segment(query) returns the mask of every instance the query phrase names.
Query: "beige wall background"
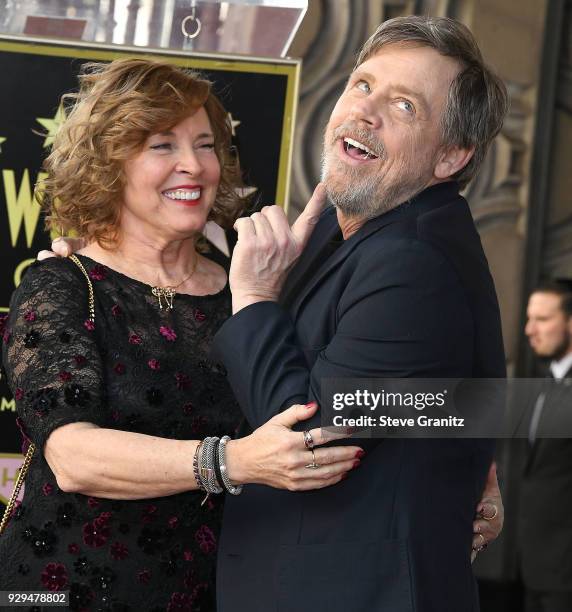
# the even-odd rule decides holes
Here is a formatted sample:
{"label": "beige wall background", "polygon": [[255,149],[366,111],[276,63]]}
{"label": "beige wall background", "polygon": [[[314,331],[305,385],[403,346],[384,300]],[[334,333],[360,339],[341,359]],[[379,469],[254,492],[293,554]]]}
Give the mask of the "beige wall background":
{"label": "beige wall background", "polygon": [[357,49],[383,19],[414,13],[454,17],[464,22],[474,32],[486,59],[504,79],[510,93],[511,109],[504,127],[491,149],[479,175],[467,189],[466,193],[491,267],[500,301],[507,358],[510,371],[514,371],[522,348],[522,318],[525,292],[540,274],[572,277],[572,48],[570,44],[572,4],[571,0],[385,0],[309,0],[309,10],[291,49],[291,55],[303,58],[301,94],[294,153],[290,216],[298,216],[319,178],[322,133],[327,119],[353,65]]}

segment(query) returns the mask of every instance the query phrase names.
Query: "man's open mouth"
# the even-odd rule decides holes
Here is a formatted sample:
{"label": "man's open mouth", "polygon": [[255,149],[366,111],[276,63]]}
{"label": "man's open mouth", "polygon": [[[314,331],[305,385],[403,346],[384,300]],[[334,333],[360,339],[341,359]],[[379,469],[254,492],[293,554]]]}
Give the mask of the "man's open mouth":
{"label": "man's open mouth", "polygon": [[351,157],[355,159],[366,160],[377,159],[378,157],[370,148],[363,144],[358,141],[348,137],[344,137],[343,140],[344,151]]}

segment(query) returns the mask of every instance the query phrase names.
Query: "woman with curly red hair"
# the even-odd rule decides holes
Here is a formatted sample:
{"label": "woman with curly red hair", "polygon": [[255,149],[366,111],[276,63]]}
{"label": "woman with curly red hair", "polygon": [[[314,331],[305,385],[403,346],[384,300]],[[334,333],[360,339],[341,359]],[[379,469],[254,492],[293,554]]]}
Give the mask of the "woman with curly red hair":
{"label": "woman with curly red hair", "polygon": [[[311,450],[321,469],[307,470],[309,453],[291,426],[314,413],[315,406],[294,406],[245,438],[231,440],[241,418],[221,365],[208,357],[212,337],[231,312],[226,260],[214,249],[198,248],[201,232],[209,218],[229,228],[242,208],[236,189],[240,184],[240,172],[231,153],[228,116],[210,89],[210,84],[195,73],[161,62],[133,59],[85,67],[79,93],[65,98],[72,103],[45,165],[48,176],[41,188],[49,226],[86,239],[75,260],[53,258],[32,266],[14,295],[4,336],[4,362],[23,428],[35,448],[22,505],[16,509],[0,544],[2,590],[69,591],[71,610],[214,610],[213,579],[221,505],[220,491],[238,495],[242,484],[252,482],[301,491],[336,484],[354,465],[357,446]],[[319,430],[311,430],[316,445],[324,441]]]}

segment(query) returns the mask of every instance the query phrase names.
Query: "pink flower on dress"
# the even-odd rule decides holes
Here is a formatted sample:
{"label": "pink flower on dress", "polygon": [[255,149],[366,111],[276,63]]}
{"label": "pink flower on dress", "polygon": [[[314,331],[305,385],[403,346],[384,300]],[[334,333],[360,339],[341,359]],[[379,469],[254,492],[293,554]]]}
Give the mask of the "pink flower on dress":
{"label": "pink flower on dress", "polygon": [[171,598],[166,608],[167,612],[191,612],[192,606],[193,601],[191,596],[186,593],[176,592],[171,594]]}
{"label": "pink flower on dress", "polygon": [[122,375],[125,373],[126,369],[125,365],[121,363],[116,363],[113,368],[116,374],[121,375]]}
{"label": "pink flower on dress", "polygon": [[68,553],[74,555],[79,554],[80,550],[80,548],[78,544],[76,543],[70,543],[68,546]]}
{"label": "pink flower on dress", "polygon": [[140,336],[138,334],[132,333],[131,333],[129,337],[129,342],[130,344],[137,345],[141,344],[142,340]]}
{"label": "pink flower on dress", "polygon": [[165,326],[161,326],[159,332],[160,330],[161,335],[167,339],[167,341],[175,341],[177,337],[176,333],[175,332],[172,328]]}
{"label": "pink flower on dress", "polygon": [[58,376],[59,376],[59,379],[63,382],[69,382],[72,378],[72,374],[69,372],[65,371],[61,371]]}
{"label": "pink flower on dress", "polygon": [[160,368],[160,362],[156,359],[150,359],[148,362],[148,366],[153,370],[159,370]]}
{"label": "pink flower on dress", "polygon": [[105,280],[107,272],[105,268],[98,264],[89,270],[89,275],[92,280],[98,281]]}
{"label": "pink flower on dress", "polygon": [[178,517],[174,516],[173,516],[168,519],[168,524],[169,528],[174,529],[178,526],[179,521]]}
{"label": "pink flower on dress", "polygon": [[42,488],[42,491],[45,496],[49,496],[53,493],[54,489],[53,485],[49,483],[45,483]]}
{"label": "pink flower on dress", "polygon": [[102,512],[93,522],[97,525],[95,526],[99,526],[107,524],[110,520],[112,516],[112,512]]}
{"label": "pink flower on dress", "polygon": [[193,404],[190,402],[188,402],[183,405],[183,410],[184,414],[188,415],[192,414],[192,413],[194,409]]}
{"label": "pink flower on dress", "polygon": [[112,315],[115,317],[117,317],[121,315],[122,313],[122,311],[119,305],[115,304],[114,304],[111,309]]}
{"label": "pink flower on dress", "polygon": [[196,576],[196,572],[195,572],[192,567],[186,571],[183,578],[183,585],[188,592],[193,590],[197,580]]}
{"label": "pink flower on dress", "polygon": [[92,497],[88,497],[87,501],[88,505],[92,508],[99,506],[100,502],[96,498]]}
{"label": "pink flower on dress", "polygon": [[183,553],[184,560],[187,561],[191,562],[194,560],[194,556],[192,552],[193,551],[185,550]]}
{"label": "pink flower on dress", "polygon": [[4,344],[8,344],[9,341],[11,336],[11,333],[9,329],[5,329],[3,333],[3,340]]}
{"label": "pink flower on dress", "polygon": [[77,355],[74,357],[74,361],[77,367],[81,367],[87,363],[87,360],[85,356],[81,355]]}
{"label": "pink flower on dress", "polygon": [[197,321],[201,322],[205,320],[207,318],[205,313],[204,313],[200,310],[198,308],[194,310],[194,319]]}
{"label": "pink flower on dress", "polygon": [[107,541],[111,532],[107,523],[96,525],[94,521],[92,522],[88,522],[83,525],[83,540],[86,545],[93,548],[101,548]]}
{"label": "pink flower on dress", "polygon": [[89,320],[85,320],[83,326],[84,324],[85,329],[89,330],[87,331],[92,331],[95,329],[95,325],[93,321]]}
{"label": "pink flower on dress", "polygon": [[27,322],[35,322],[37,317],[35,311],[31,310],[30,310],[25,313],[24,318]]}
{"label": "pink flower on dress", "polygon": [[185,374],[181,372],[176,372],[175,377],[177,389],[181,390],[188,389],[190,385],[190,381],[189,377]]}
{"label": "pink flower on dress", "polygon": [[17,401],[18,401],[22,400],[24,396],[24,392],[23,389],[19,388],[16,388],[14,396]]}
{"label": "pink flower on dress", "polygon": [[56,591],[63,590],[68,583],[68,576],[67,571],[64,565],[60,563],[56,563],[52,562],[47,564],[41,574],[41,580],[44,587],[50,591]]}
{"label": "pink flower on dress", "polygon": [[123,560],[127,558],[129,554],[128,548],[125,544],[118,542],[114,542],[111,546],[110,551],[111,557],[115,560]]}
{"label": "pink flower on dress", "polygon": [[147,524],[155,520],[157,511],[158,510],[157,506],[152,504],[147,504],[143,509],[143,514],[141,519],[142,523]]}
{"label": "pink flower on dress", "polygon": [[195,538],[202,552],[206,554],[213,554],[216,550],[216,539],[214,534],[208,526],[203,524],[197,531],[195,534]]}

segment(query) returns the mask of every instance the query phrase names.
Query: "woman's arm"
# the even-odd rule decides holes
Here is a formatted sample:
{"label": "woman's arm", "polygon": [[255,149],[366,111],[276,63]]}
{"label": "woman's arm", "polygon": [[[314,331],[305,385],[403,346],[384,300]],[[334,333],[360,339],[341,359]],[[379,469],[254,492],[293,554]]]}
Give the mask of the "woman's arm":
{"label": "woman's arm", "polygon": [[[135,499],[160,497],[197,489],[193,471],[193,458],[199,440],[175,440],[99,427],[86,421],[63,425],[51,433],[44,448],[45,457],[56,478],[59,487],[64,491],[111,499]],[[228,476],[234,484],[257,483],[290,490],[304,490],[322,488],[339,482],[347,472],[358,465],[362,451],[358,446],[331,447],[315,450],[316,462],[322,467],[310,470],[304,466],[312,462],[311,452],[305,449],[302,433],[290,431],[293,425],[315,414],[316,405],[303,406],[295,405],[272,419],[249,436],[229,442],[227,446]],[[319,428],[311,431],[316,446],[328,441]]]}
{"label": "woman's arm", "polygon": [[56,478],[59,488],[66,492],[80,493],[91,496],[118,499],[130,499],[151,498],[169,495],[198,488],[193,473],[193,456],[199,442],[195,440],[173,440],[137,433],[101,428],[91,423],[79,422],[68,424],[53,431],[44,447],[44,455]]}

